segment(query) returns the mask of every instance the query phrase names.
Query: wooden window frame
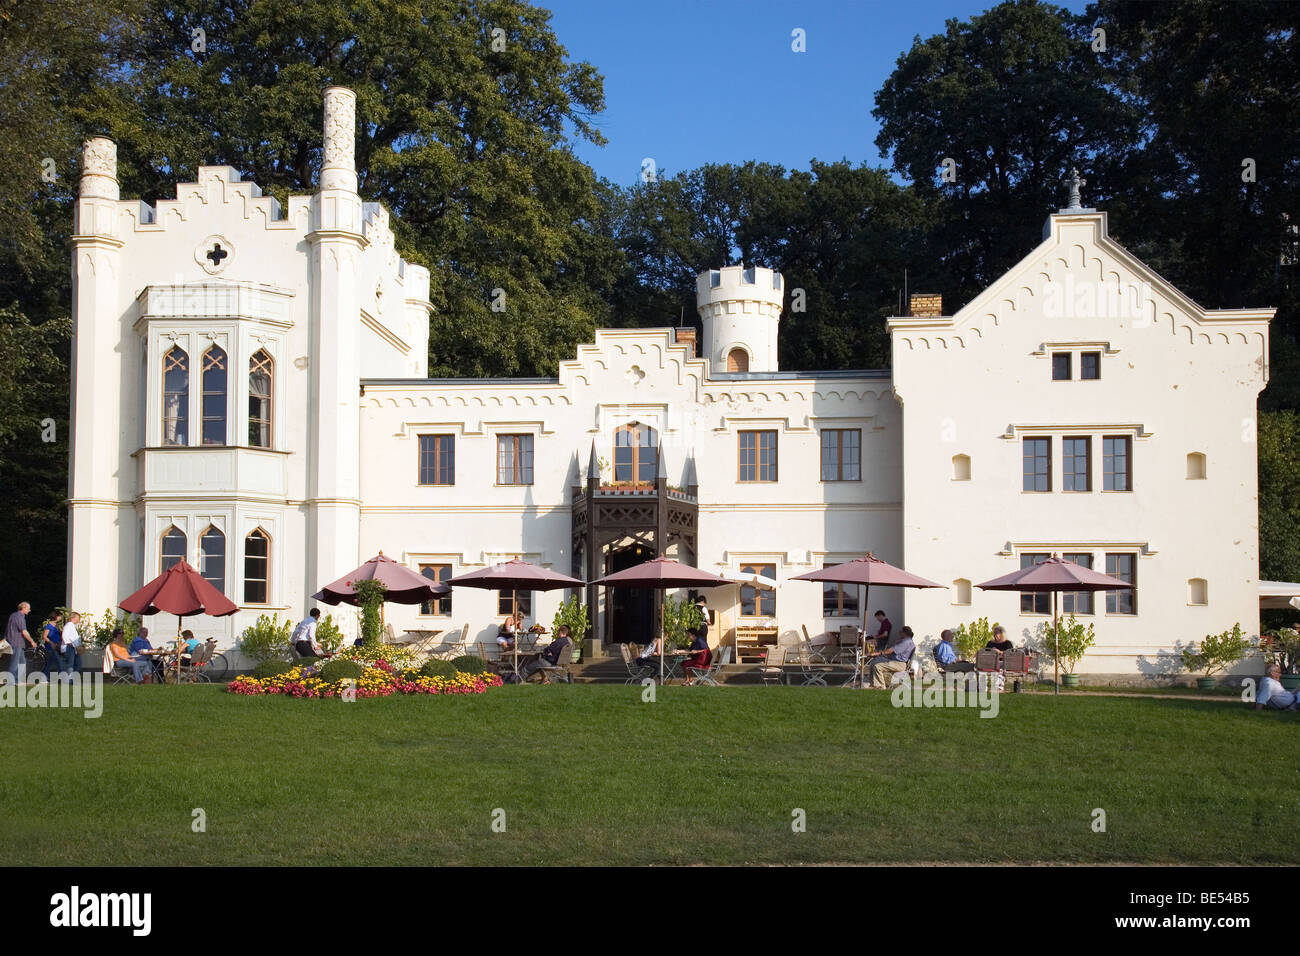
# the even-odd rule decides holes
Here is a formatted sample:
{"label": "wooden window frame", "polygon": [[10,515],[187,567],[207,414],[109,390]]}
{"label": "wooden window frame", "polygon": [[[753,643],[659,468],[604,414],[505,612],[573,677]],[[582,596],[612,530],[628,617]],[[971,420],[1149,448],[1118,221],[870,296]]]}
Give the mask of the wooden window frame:
{"label": "wooden window frame", "polygon": [[[820,430],[819,441],[820,455],[819,472],[821,482],[861,481],[862,445],[860,428],[824,428]],[[844,455],[844,437],[850,433],[856,434],[857,440],[855,468],[857,472],[856,477],[844,477],[845,468]],[[827,435],[835,435],[836,477],[826,478],[826,439]]]}
{"label": "wooden window frame", "polygon": [[[1052,441],[1050,437],[1036,436],[1023,437],[1021,442],[1022,452],[1022,493],[1037,494],[1044,494],[1051,493],[1053,489],[1052,476]],[[1030,457],[1025,453],[1031,442],[1036,443],[1041,442],[1046,449],[1046,488],[1025,488],[1025,480],[1027,476],[1024,469],[1024,462]],[[1034,454],[1033,458],[1035,465],[1034,477],[1036,482],[1038,476],[1037,461],[1041,456]],[[1034,444],[1035,449],[1040,446]]]}
{"label": "wooden window frame", "polygon": [[[228,425],[229,365],[228,356],[224,349],[214,343],[203,354],[201,358],[200,407],[200,444],[209,447],[219,447],[227,445]],[[209,396],[220,396],[220,416],[209,415],[207,409]],[[207,433],[209,422],[219,422],[221,441],[209,441]],[[209,374],[213,372],[222,372],[222,385],[219,391],[209,388]]]}
{"label": "wooden window frame", "polygon": [[[523,618],[532,617],[532,591],[522,589],[503,589],[498,591],[498,616],[510,615],[516,609]],[[512,596],[515,592],[517,590],[517,609],[512,602]]]}
{"label": "wooden window frame", "polygon": [[[533,433],[497,434],[496,484],[500,486],[529,486],[534,484],[534,456],[535,442]],[[504,440],[513,444],[512,461],[512,480],[503,480],[502,444]],[[527,439],[527,468],[523,466],[524,454],[524,439]]]}
{"label": "wooden window frame", "polygon": [[[1119,435],[1103,435],[1102,440],[1103,462],[1103,491],[1122,493],[1131,493],[1133,489],[1133,441],[1131,436]],[[1117,457],[1112,452],[1109,456],[1106,452],[1107,442],[1124,442],[1124,472],[1117,472],[1107,466]],[[1125,488],[1106,488],[1108,479],[1113,483],[1114,476],[1120,474],[1124,476]]]}
{"label": "wooden window frame", "polygon": [[[1107,552],[1105,556],[1106,566],[1106,574],[1122,578],[1122,574],[1117,570],[1112,571],[1112,558],[1128,558],[1131,571],[1130,589],[1106,590],[1106,616],[1136,617],[1138,613],[1137,588],[1137,553],[1129,551],[1121,552]],[[1128,600],[1129,610],[1121,610],[1120,606],[1126,596]]]}
{"label": "wooden window frame", "polygon": [[[776,590],[767,588],[763,588],[750,584],[743,584],[740,589],[740,617],[749,618],[774,618],[776,614]],[[776,563],[756,563],[752,562],[743,565],[740,570],[742,574],[756,573],[776,580]],[[744,613],[747,591],[753,595],[755,613],[749,614]],[[771,611],[766,612],[761,609],[770,602]]]}
{"label": "wooden window frame", "polygon": [[[452,592],[445,595],[435,597],[419,605],[418,615],[428,617],[452,617]],[[452,576],[452,565],[445,563],[420,563],[417,571],[423,576],[433,581],[438,582],[444,581]],[[432,575],[427,572],[434,571]]]}
{"label": "wooden window frame", "polygon": [[[228,539],[223,531],[210,523],[199,536],[199,571],[206,581],[223,594],[225,593],[227,547]],[[221,539],[221,575],[218,582],[206,574],[205,560],[206,554],[204,542],[213,534]]]}
{"label": "wooden window frame", "polygon": [[[1052,381],[1073,381],[1073,353],[1066,351],[1064,352],[1055,352],[1051,353],[1052,368]],[[1066,376],[1062,377],[1057,377],[1057,363],[1058,359],[1064,359]]]}
{"label": "wooden window frame", "polygon": [[[737,483],[756,484],[776,483],[779,479],[779,441],[776,429],[738,430],[737,459]],[[747,436],[752,436],[753,444],[753,478],[745,478],[744,445]],[[763,436],[771,435],[771,459],[769,464],[763,457]],[[762,478],[764,467],[770,467],[772,478]]]}
{"label": "wooden window frame", "polygon": [[[1101,379],[1100,370],[1102,353],[1098,351],[1089,350],[1080,353],[1080,361],[1079,366],[1080,376],[1079,381],[1098,381]],[[1095,374],[1091,375],[1086,375],[1085,359],[1091,359],[1095,362],[1094,367]]]}
{"label": "wooden window frame", "polygon": [[[637,486],[652,485],[658,477],[658,431],[652,426],[638,422],[628,422],[615,429],[612,446],[611,471],[611,479],[615,485]],[[618,451],[621,448],[631,448],[631,478],[618,478],[620,468]],[[653,473],[649,479],[641,478],[642,465],[650,462],[644,461],[643,448],[647,451],[653,462]],[[635,440],[620,446],[619,437],[625,434],[631,434]],[[647,437],[649,441],[641,441],[641,437]]]}
{"label": "wooden window frame", "polygon": [[[417,485],[421,487],[450,487],[455,485],[455,435],[451,433],[429,433],[417,435]],[[432,459],[428,472],[434,480],[430,481],[423,480],[426,474],[426,458]],[[432,453],[426,456],[426,439],[432,442]],[[449,480],[444,481],[438,480],[445,471],[449,471]],[[449,455],[445,450],[447,445],[451,446]]]}
{"label": "wooden window frame", "polygon": [[[1051,594],[1046,592],[1025,592],[1020,594],[1020,615],[1051,617]],[[1036,559],[1033,564],[1041,563],[1051,557],[1050,553],[1044,552],[1023,552],[1019,555],[1022,569],[1026,568],[1025,559],[1030,558]],[[1038,609],[1040,602],[1043,606],[1043,610]]]}
{"label": "wooden window frame", "polygon": [[[274,419],[275,387],[275,361],[265,349],[258,349],[249,359],[249,413],[248,417],[249,435],[249,447],[273,448],[275,439]],[[253,389],[254,375],[266,374],[267,391],[263,393],[255,393]],[[265,442],[261,441],[261,433],[264,429],[266,438]],[[254,401],[257,401],[257,415],[254,415]]]}
{"label": "wooden window frame", "polygon": [[[1062,592],[1060,606],[1062,615],[1072,613],[1078,615],[1095,616],[1096,612],[1095,592]],[[1073,561],[1092,570],[1095,565],[1095,555],[1090,552],[1066,552],[1061,555],[1066,560]],[[1087,610],[1083,609],[1079,606],[1081,602],[1087,603]],[[1080,559],[1087,558],[1086,565]]]}
{"label": "wooden window frame", "polygon": [[[271,604],[271,586],[272,538],[268,532],[259,526],[247,534],[244,539],[243,604],[248,605],[264,606]],[[266,552],[264,556],[253,556],[254,560],[263,560],[265,577],[251,577],[248,573],[248,562],[250,558],[248,548],[249,542],[255,539],[265,540]],[[260,601],[255,600],[249,597],[249,583],[263,583],[265,591],[264,599]]]}
{"label": "wooden window frame", "polygon": [[[191,379],[190,355],[177,343],[162,355],[162,397],[161,420],[162,429],[161,442],[165,447],[187,447],[189,443],[189,406]],[[184,390],[168,390],[168,374],[172,371],[180,371],[184,377]],[[168,416],[168,400],[170,395],[178,395],[177,413],[174,417]],[[176,422],[172,433],[184,430],[178,441],[168,441],[168,421]],[[172,356],[179,356],[182,362]]]}
{"label": "wooden window frame", "polygon": [[[159,574],[164,573],[177,563],[188,559],[188,537],[185,532],[174,525],[170,525],[162,534],[159,539]],[[181,554],[177,557],[168,555],[166,551],[166,543],[169,538],[173,538],[172,531],[176,533],[182,545]],[[169,564],[165,563],[169,557],[176,557],[176,561]]]}
{"label": "wooden window frame", "polygon": [[[1091,480],[1091,436],[1062,436],[1062,492],[1067,493],[1086,493],[1092,491]],[[1083,442],[1085,467],[1083,472],[1084,488],[1069,487],[1071,481],[1077,478],[1078,472],[1072,467],[1067,467],[1067,463],[1071,463],[1080,456],[1073,450],[1074,446],[1068,443]]]}

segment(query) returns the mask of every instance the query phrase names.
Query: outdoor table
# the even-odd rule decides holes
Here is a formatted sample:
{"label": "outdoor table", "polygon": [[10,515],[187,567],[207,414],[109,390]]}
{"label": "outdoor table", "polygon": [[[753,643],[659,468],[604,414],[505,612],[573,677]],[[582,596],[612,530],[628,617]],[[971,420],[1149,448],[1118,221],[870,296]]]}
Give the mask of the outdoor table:
{"label": "outdoor table", "polygon": [[409,640],[398,646],[403,646],[415,653],[428,656],[434,646],[436,638],[443,633],[443,629],[405,629],[404,634],[410,636]]}

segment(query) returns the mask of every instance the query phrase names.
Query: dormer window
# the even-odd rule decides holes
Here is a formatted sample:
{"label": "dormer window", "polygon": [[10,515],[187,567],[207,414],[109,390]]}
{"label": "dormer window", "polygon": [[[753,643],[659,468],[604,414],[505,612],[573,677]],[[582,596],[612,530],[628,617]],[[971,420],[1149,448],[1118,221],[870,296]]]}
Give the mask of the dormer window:
{"label": "dormer window", "polygon": [[655,428],[634,422],[619,428],[615,433],[613,470],[615,482],[640,483],[654,483],[658,466]]}

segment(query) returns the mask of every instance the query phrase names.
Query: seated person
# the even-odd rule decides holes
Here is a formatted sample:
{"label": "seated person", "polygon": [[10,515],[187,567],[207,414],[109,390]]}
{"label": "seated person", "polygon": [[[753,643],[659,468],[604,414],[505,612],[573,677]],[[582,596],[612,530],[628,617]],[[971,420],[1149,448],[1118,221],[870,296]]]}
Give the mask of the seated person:
{"label": "seated person", "polygon": [[878,623],[878,631],[871,637],[875,642],[875,647],[877,652],[883,652],[889,645],[892,629],[892,625],[883,610],[877,610],[874,615]]}
{"label": "seated person", "polygon": [[1300,709],[1298,702],[1298,695],[1291,691],[1286,690],[1281,683],[1281,669],[1279,664],[1274,663],[1268,666],[1266,673],[1260,684],[1255,706],[1256,710],[1268,709],[1290,710]]}
{"label": "seated person", "polygon": [[113,666],[117,668],[128,668],[132,671],[134,682],[138,684],[147,680],[151,682],[150,663],[147,658],[132,655],[125,645],[123,628],[118,627],[113,633],[112,639],[108,647],[108,652],[114,661]]}
{"label": "seated person", "polygon": [[970,662],[959,660],[957,652],[952,642],[953,634],[952,629],[944,629],[941,634],[941,638],[934,651],[934,657],[941,670],[946,673],[955,672],[970,672],[974,670],[974,664]]}
{"label": "seated person", "polygon": [[191,630],[186,629],[181,633],[182,643],[182,658],[187,659],[191,658],[203,642],[197,639]]}
{"label": "seated person", "polygon": [[646,667],[652,667],[658,670],[661,653],[661,638],[657,637],[642,648],[641,652],[636,658],[636,663],[641,666]]}
{"label": "seated person", "polygon": [[509,615],[500,626],[496,640],[502,651],[511,651],[515,649],[520,622],[514,615]]}
{"label": "seated person", "polygon": [[870,669],[871,687],[888,690],[894,674],[906,671],[915,649],[912,629],[905,625],[900,631],[899,637],[882,655],[874,656],[870,659]]}
{"label": "seated person", "polygon": [[62,669],[60,665],[63,659],[63,652],[61,630],[59,626],[62,621],[62,614],[56,610],[43,628],[43,642],[45,654],[44,674],[49,679],[52,669]]}
{"label": "seated person", "polygon": [[683,674],[687,677],[685,683],[689,685],[694,684],[695,672],[708,669],[711,655],[707,637],[709,627],[706,623],[699,626],[694,632],[694,636],[690,648],[691,654],[682,663]]}
{"label": "seated person", "polygon": [[1006,636],[1005,628],[999,624],[994,626],[992,639],[985,645],[985,649],[994,649],[1004,653],[1014,649],[1014,645]]}
{"label": "seated person", "polygon": [[[530,661],[521,668],[520,676],[523,681],[527,681],[533,674],[541,670],[546,666],[558,667],[565,654],[571,651],[573,644],[568,626],[561,626],[556,630],[554,638],[550,645],[545,648],[535,660]],[[544,673],[543,682],[548,682],[548,678]]]}
{"label": "seated person", "polygon": [[128,649],[133,657],[139,657],[151,661],[154,677],[160,680],[163,672],[163,664],[161,658],[155,655],[146,653],[154,650],[148,638],[148,627],[141,626],[136,638],[131,642]]}

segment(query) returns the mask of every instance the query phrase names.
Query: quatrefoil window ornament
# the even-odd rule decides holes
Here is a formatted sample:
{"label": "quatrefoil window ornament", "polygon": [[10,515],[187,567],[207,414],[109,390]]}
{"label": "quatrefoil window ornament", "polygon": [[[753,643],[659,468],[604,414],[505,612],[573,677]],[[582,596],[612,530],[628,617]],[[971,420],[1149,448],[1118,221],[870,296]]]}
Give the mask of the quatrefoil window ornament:
{"label": "quatrefoil window ornament", "polygon": [[227,237],[220,235],[210,235],[197,245],[194,252],[194,259],[210,276],[226,271],[234,260],[236,250]]}

